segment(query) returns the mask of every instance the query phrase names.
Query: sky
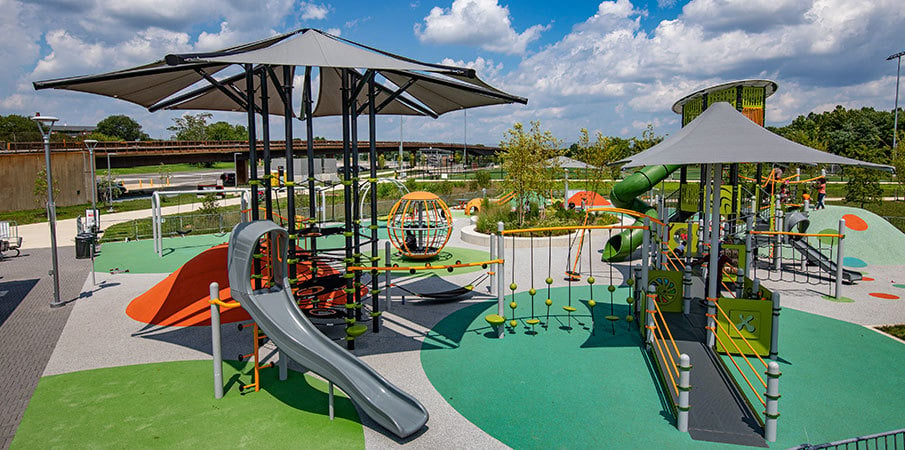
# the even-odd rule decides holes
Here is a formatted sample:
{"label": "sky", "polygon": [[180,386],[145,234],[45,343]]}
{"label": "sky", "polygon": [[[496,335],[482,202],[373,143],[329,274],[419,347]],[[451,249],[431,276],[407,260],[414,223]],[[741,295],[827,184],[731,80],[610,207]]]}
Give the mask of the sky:
{"label": "sky", "polygon": [[[627,0],[604,1],[496,0],[310,1],[288,0],[0,0],[0,29],[6,34],[0,41],[0,114],[54,115],[67,125],[92,125],[112,114],[125,114],[137,120],[152,138],[167,139],[177,112],[149,112],[140,106],[106,97],[60,90],[34,91],[32,81],[105,72],[152,62],[167,54],[219,49],[304,27],[320,29],[345,38],[422,61],[472,67],[488,83],[529,100],[527,105],[501,105],[447,113],[439,119],[381,117],[377,125],[377,139],[431,141],[497,145],[514,122],[538,121],[566,144],[576,141],[581,128],[621,137],[638,136],[650,123],[659,135],[674,133],[680,126],[679,117],[669,109],[676,100],[697,89],[737,79],[764,78],[778,82],[779,91],[767,100],[766,123],[781,126],[803,113],[827,111],[838,105],[892,110],[896,85],[896,63],[885,58],[905,49],[905,11],[900,0]],[[315,119],[314,135],[334,139],[342,137],[339,119]],[[214,119],[244,125],[244,113],[216,113]],[[272,124],[273,139],[283,139],[282,119]],[[304,126],[296,121],[294,136],[304,137]]]}

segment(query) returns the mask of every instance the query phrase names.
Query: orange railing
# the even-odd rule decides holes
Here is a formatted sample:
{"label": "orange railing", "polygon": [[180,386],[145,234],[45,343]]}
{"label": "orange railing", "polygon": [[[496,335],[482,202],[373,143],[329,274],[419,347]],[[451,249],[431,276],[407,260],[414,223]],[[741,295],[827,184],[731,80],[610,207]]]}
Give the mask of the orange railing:
{"label": "orange railing", "polygon": [[[717,299],[711,298],[706,299],[716,307],[716,314],[707,314],[707,317],[712,318],[715,326],[706,328],[713,333],[717,341],[729,356],[729,359],[736,368],[739,374],[751,390],[762,405],[766,406],[766,403],[750,379],[744,372],[734,356],[741,356],[762,387],[766,390],[767,384],[752,363],[750,357],[744,353],[737,343],[736,336],[732,336],[729,331],[725,329],[718,319],[718,316],[724,318],[727,323],[733,323],[726,312],[721,308]],[[769,367],[767,364],[756,351],[751,344],[743,334],[733,326],[731,329],[735,329],[735,333],[744,343],[754,356],[763,366],[765,370]],[[729,345],[722,341],[721,334],[727,338],[736,351],[734,354]]]}
{"label": "orange railing", "polygon": [[[671,385],[678,397],[679,391],[678,380],[680,375],[678,361],[681,354],[662,313],[657,302],[657,296],[654,294],[647,294],[648,300],[648,304],[646,311],[652,320],[645,326],[652,335],[652,341],[659,354],[667,373]],[[653,309],[649,306],[653,304]],[[665,336],[662,330],[665,330]]]}

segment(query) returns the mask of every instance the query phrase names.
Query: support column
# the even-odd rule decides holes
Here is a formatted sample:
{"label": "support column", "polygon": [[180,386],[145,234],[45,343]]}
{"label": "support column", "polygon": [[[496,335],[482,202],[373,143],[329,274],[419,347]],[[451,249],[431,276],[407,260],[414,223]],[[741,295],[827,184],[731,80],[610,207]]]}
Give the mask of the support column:
{"label": "support column", "polygon": [[[354,320],[354,308],[350,308],[350,303],[354,303],[355,294],[354,283],[354,273],[349,271],[348,267],[354,265],[353,252],[352,209],[351,201],[351,175],[350,130],[350,77],[348,69],[342,69],[342,86],[341,90],[342,116],[343,156],[343,169],[344,217],[345,256],[344,261],[347,270],[343,275],[345,282],[345,291],[347,304],[346,313],[347,324]],[[347,349],[354,350],[354,338],[347,336]]]}
{"label": "support column", "polygon": [[[211,312],[211,327],[212,347],[213,369],[213,378],[215,399],[220,399],[224,396],[222,368],[221,326],[220,313],[219,305],[213,302],[210,304]],[[219,285],[216,281],[209,284],[209,292],[211,300],[219,300]]]}
{"label": "support column", "polygon": [[679,381],[677,387],[679,391],[678,397],[677,414],[677,427],[680,432],[688,432],[688,423],[690,407],[689,394],[691,389],[690,380],[690,372],[692,367],[689,356],[683,353],[679,357],[679,362],[678,366],[679,374]]}
{"label": "support column", "polygon": [[[370,183],[370,213],[371,221],[369,225],[371,240],[371,262],[373,267],[377,267],[379,259],[378,252],[377,198],[377,162],[376,139],[376,90],[373,71],[368,79],[368,99],[369,141],[369,166],[370,170],[368,182]],[[376,270],[372,274],[372,329],[375,333],[379,332],[380,314],[378,296],[379,291]]]}
{"label": "support column", "polygon": [[844,255],[843,249],[845,222],[844,219],[840,219],[838,223],[838,233],[841,237],[838,239],[835,281],[835,299],[839,301],[841,295]]}
{"label": "support column", "polygon": [[260,80],[261,113],[262,125],[263,162],[265,201],[265,219],[269,220],[273,220],[272,206],[273,204],[273,193],[271,173],[272,173],[270,139],[268,81],[267,70],[260,70],[259,76]]}
{"label": "support column", "polygon": [[291,286],[297,285],[297,257],[296,253],[297,241],[295,196],[294,195],[295,190],[293,154],[293,137],[292,122],[293,118],[292,103],[292,89],[293,79],[291,66],[283,66],[283,89],[285,132],[285,156],[286,160],[285,181],[287,193],[288,238],[288,250],[287,254],[288,268],[288,276]]}
{"label": "support column", "polygon": [[[498,247],[497,251],[499,259],[503,260],[503,263],[497,265],[497,284],[498,306],[498,315],[501,317],[505,317],[505,267],[506,265],[504,256],[505,254],[505,246],[504,237],[502,233],[504,230],[504,222],[498,222],[497,226],[499,234],[497,241]],[[498,338],[502,338],[504,335],[505,326],[498,326]],[[513,260],[511,264],[515,263]]]}

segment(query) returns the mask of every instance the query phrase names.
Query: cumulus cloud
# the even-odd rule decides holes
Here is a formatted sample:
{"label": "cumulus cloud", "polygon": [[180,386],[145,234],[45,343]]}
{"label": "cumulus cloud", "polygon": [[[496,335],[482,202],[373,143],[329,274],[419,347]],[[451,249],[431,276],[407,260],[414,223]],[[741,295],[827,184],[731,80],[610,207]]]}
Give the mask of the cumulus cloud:
{"label": "cumulus cloud", "polygon": [[302,2],[300,5],[301,16],[302,20],[322,20],[326,18],[329,12],[329,7],[322,4],[316,4],[312,2]]}
{"label": "cumulus cloud", "polygon": [[477,46],[485,50],[499,53],[520,55],[526,53],[528,44],[538,39],[543,31],[549,29],[549,25],[534,25],[519,33],[513,28],[508,7],[500,5],[497,0],[454,0],[450,8],[433,7],[423,23],[414,25],[415,33],[422,42],[445,44],[457,44]]}

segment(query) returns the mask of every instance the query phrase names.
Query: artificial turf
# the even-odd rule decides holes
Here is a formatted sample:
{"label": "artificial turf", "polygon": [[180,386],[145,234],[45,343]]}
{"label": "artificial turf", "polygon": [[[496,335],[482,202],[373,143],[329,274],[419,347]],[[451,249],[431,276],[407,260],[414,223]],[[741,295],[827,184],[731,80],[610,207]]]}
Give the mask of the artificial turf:
{"label": "artificial turf", "polygon": [[[524,320],[530,317],[530,296],[525,292],[516,294],[518,327],[497,340],[483,317],[496,311],[496,302],[473,304],[446,317],[433,328],[422,346],[421,361],[431,383],[455,409],[489,434],[514,448],[694,448],[726,445],[692,440],[687,433],[678,432],[646,353],[641,350],[637,325],[625,323],[627,289],[616,290],[616,315],[624,318],[612,324],[600,318],[609,314],[608,293],[595,287],[597,325],[594,337],[590,333],[589,307],[578,299],[588,299],[587,286],[573,287],[572,299],[583,327],[572,318],[572,331],[560,328],[569,320],[561,308],[568,298],[566,288],[553,289],[550,328],[535,326],[535,335]],[[905,415],[898,400],[905,391],[905,380],[898,374],[905,365],[905,344],[864,327],[786,308],[780,318],[780,399],[779,440],[770,447],[786,448],[806,442],[819,443],[901,428]],[[544,322],[546,289],[541,289],[535,297],[535,313]],[[690,398],[694,414],[694,389]],[[507,308],[507,321],[512,312]]]}
{"label": "artificial turf", "polygon": [[39,382],[10,448],[228,448],[232,447],[271,448],[364,448],[364,437],[358,415],[351,401],[338,391],[335,400],[335,421],[328,418],[327,383],[291,370],[287,381],[278,381],[276,368],[262,370],[262,391],[239,394],[238,383],[252,381],[245,373],[250,366],[233,361],[224,363],[224,378],[227,382],[226,395],[218,401],[213,396],[211,361],[169,362],[99,369],[44,377]]}

